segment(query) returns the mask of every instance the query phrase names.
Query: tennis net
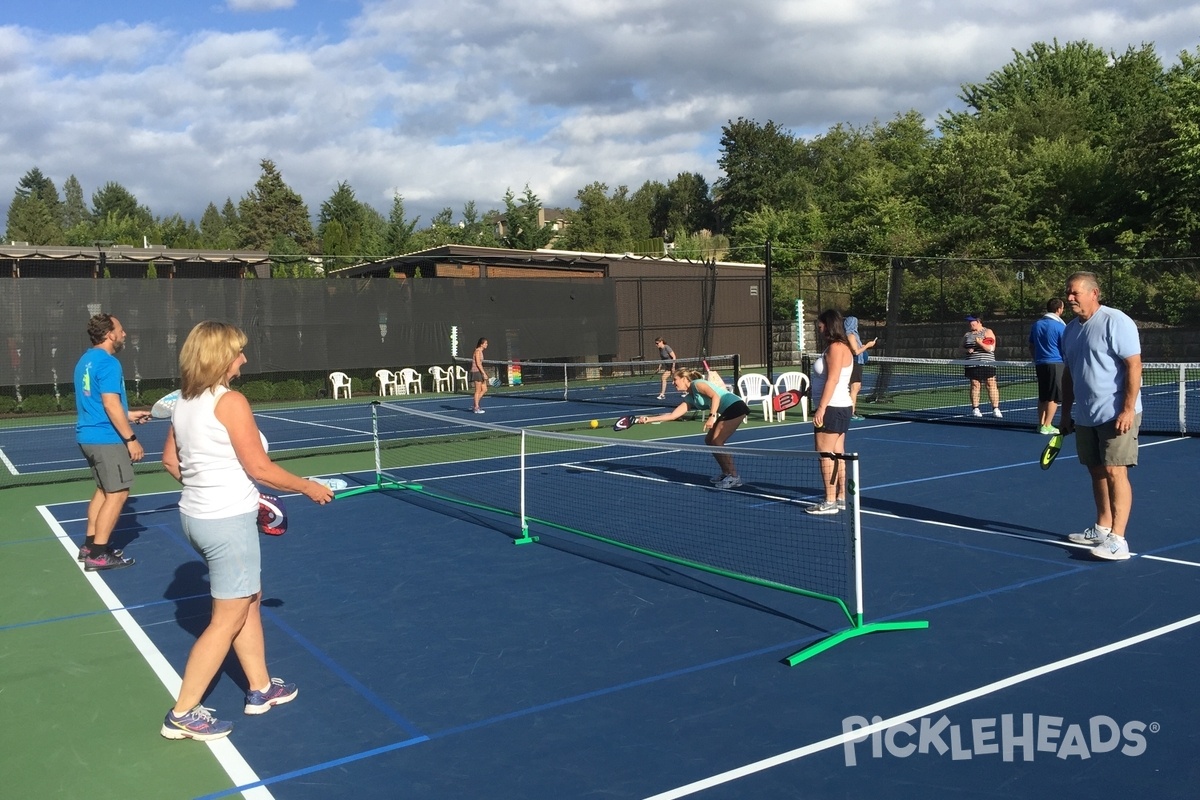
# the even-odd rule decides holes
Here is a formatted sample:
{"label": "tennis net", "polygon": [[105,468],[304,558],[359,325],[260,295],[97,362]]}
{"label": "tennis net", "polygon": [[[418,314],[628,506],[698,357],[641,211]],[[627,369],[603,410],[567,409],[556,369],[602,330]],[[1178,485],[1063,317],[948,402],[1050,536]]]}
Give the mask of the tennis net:
{"label": "tennis net", "polygon": [[[975,421],[970,402],[965,367],[978,363],[955,359],[914,359],[891,357],[872,357],[864,369],[862,389],[859,396],[859,410],[870,415],[928,421]],[[1143,410],[1140,432],[1152,434],[1200,434],[1200,363],[1144,363],[1141,391]],[[995,367],[1003,420],[992,419],[986,385],[981,388],[980,406],[986,416],[979,422],[1036,428],[1038,424],[1038,393],[1035,367],[1031,362],[997,361]]]}
{"label": "tennis net", "polygon": [[[925,627],[927,623],[864,623],[858,497],[858,458],[854,455],[835,456],[837,467],[847,471],[847,508],[835,515],[811,515],[804,511],[825,498],[819,455],[813,452],[637,442],[608,433],[585,436],[502,426],[419,411],[407,406],[378,403],[375,408],[376,484],[358,491],[401,490],[510,519],[516,543],[536,542],[539,533],[566,532],[695,569],[837,604],[851,627],[787,658],[794,665],[850,637],[877,631]],[[719,471],[713,454],[732,454],[744,485],[732,490],[715,489],[709,477]]]}
{"label": "tennis net", "polygon": [[[485,359],[484,365],[489,377],[501,392],[529,398],[604,403],[624,406],[654,398],[662,392],[661,374],[664,368],[662,362],[655,360],[588,362],[506,361]],[[735,386],[740,370],[740,358],[734,354],[712,356],[705,358],[679,358],[674,361],[677,368],[687,368],[704,372],[704,363],[720,375],[727,385]],[[459,364],[469,367],[471,359],[455,358]],[[668,396],[677,396],[669,381],[666,390]]]}

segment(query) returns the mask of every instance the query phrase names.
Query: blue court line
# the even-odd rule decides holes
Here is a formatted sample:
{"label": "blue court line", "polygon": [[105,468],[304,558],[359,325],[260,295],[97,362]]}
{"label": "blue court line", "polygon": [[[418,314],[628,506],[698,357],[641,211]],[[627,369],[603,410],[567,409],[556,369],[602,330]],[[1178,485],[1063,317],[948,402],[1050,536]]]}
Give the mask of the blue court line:
{"label": "blue court line", "polygon": [[313,656],[323,665],[340,678],[389,719],[410,735],[419,738],[427,738],[415,725],[392,709],[388,703],[344,669],[338,663],[296,630],[284,622],[268,608],[262,608],[261,613]]}

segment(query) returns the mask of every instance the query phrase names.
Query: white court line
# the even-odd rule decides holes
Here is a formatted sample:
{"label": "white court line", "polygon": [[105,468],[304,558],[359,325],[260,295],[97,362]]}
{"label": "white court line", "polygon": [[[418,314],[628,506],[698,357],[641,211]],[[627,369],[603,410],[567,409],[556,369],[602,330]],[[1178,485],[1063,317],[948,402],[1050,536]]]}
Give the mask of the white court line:
{"label": "white court line", "polygon": [[[85,572],[80,564],[79,568],[83,575],[167,690],[172,698],[177,698],[182,679],[145,632],[136,622],[97,572]],[[235,786],[242,786],[259,782],[259,777],[228,738],[202,743],[208,746]],[[79,546],[72,541],[62,526],[49,510],[48,506],[41,505],[36,508],[67,552],[73,563],[77,563],[76,558]],[[274,796],[264,785],[241,791],[245,800],[274,800]],[[147,736],[160,721],[152,717],[146,720]],[[164,710],[171,704],[164,700]]]}
{"label": "white court line", "polygon": [[866,727],[847,732],[648,797],[646,800],[672,800],[690,795],[827,750],[913,720],[934,715],[947,709],[1019,684],[1150,640],[1199,623],[1200,615],[1195,615],[1144,633],[1031,669],[925,706],[911,710]]}
{"label": "white court line", "polygon": [[19,470],[15,466],[4,453],[2,449],[0,449],[0,462],[2,462],[12,475],[16,475],[20,474]]}

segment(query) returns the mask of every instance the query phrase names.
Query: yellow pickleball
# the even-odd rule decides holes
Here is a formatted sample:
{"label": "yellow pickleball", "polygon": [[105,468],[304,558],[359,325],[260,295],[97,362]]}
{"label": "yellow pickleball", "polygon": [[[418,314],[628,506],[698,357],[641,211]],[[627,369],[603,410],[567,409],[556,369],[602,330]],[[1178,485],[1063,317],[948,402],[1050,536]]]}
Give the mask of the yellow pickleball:
{"label": "yellow pickleball", "polygon": [[591,428],[598,428],[599,424],[598,420],[591,420],[589,424]]}

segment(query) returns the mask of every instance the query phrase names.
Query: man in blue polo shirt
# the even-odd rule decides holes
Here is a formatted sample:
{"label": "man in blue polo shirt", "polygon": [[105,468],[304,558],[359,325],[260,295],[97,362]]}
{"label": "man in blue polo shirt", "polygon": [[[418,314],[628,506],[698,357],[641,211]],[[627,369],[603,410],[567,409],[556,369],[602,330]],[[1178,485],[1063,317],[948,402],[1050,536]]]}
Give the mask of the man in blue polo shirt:
{"label": "man in blue polo shirt", "polygon": [[1046,311],[1031,327],[1028,340],[1029,348],[1035,367],[1038,389],[1039,434],[1053,435],[1059,432],[1053,425],[1054,416],[1061,400],[1061,389],[1064,367],[1061,346],[1065,325],[1061,319],[1065,303],[1057,298],[1051,298],[1046,305]]}
{"label": "man in blue polo shirt", "polygon": [[86,538],[78,556],[87,571],[105,570],[130,566],[135,562],[109,546],[109,540],[133,483],[133,463],[142,460],[144,452],[131,426],[143,422],[150,416],[146,411],[129,412],[124,383],[122,366],[115,356],[125,345],[126,333],[118,319],[102,312],[89,319],[87,330],[92,346],[77,363],[74,374],[77,413],[76,434],[77,441],[92,471],[97,487],[88,507]]}

